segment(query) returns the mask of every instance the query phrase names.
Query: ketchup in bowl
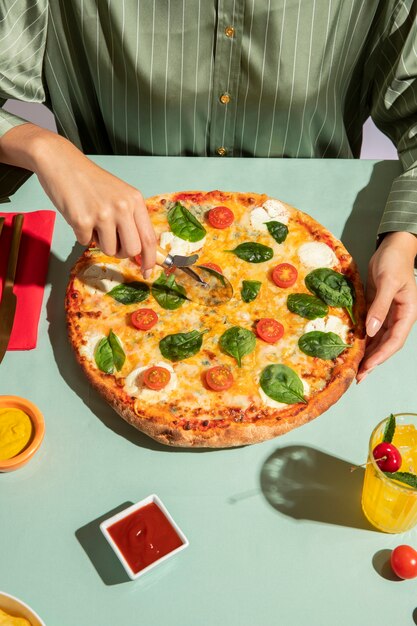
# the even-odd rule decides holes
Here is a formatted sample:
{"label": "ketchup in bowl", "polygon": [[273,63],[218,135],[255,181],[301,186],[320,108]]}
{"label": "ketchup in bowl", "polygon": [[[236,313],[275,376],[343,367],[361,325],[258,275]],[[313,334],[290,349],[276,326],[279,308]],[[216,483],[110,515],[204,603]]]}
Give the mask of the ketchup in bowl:
{"label": "ketchup in bowl", "polygon": [[146,569],[183,548],[187,547],[188,541],[171,517],[156,495],[150,497],[136,504],[106,521],[101,525],[104,533],[131,578],[137,578]]}

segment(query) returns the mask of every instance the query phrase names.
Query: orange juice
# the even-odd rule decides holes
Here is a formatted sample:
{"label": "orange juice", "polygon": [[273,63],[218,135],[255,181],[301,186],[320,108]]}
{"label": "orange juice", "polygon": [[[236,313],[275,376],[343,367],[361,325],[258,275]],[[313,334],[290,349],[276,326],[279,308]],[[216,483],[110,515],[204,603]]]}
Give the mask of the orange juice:
{"label": "orange juice", "polygon": [[[389,478],[381,471],[376,463],[372,452],[376,445],[382,442],[384,431],[388,418],[377,425],[370,438],[368,462],[366,468],[362,496],[362,508],[365,515],[371,524],[380,530],[390,533],[405,532],[417,524],[417,490],[404,483]],[[413,414],[404,413],[396,415],[396,429],[392,443],[400,451],[402,458],[400,472],[406,472],[417,473],[417,415]]]}

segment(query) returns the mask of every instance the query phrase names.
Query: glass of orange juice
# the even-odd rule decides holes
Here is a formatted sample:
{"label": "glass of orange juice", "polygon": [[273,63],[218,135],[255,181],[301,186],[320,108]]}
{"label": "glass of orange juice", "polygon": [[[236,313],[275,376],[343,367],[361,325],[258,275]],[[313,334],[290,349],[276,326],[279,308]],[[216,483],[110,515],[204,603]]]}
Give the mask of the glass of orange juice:
{"label": "glass of orange juice", "polygon": [[[370,438],[368,461],[366,468],[362,496],[362,509],[369,522],[378,529],[388,533],[400,533],[408,530],[417,524],[417,489],[393,478],[385,475],[377,465],[373,452],[374,448],[383,441],[384,433],[389,417],[377,424]],[[399,471],[403,473],[417,474],[417,414],[409,413],[395,414],[396,426],[392,444],[399,450],[402,459]]]}

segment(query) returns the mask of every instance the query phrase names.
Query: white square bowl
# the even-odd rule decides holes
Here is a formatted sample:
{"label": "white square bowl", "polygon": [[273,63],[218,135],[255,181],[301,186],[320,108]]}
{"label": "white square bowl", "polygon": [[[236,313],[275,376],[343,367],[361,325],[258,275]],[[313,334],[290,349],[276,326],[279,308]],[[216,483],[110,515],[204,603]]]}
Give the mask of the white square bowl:
{"label": "white square bowl", "polygon": [[[179,527],[175,522],[170,514],[157,495],[153,494],[138,502],[109,518],[100,523],[100,529],[113,549],[129,577],[133,580],[138,578],[152,569],[156,566],[165,561],[179,552],[189,546],[189,541]],[[132,569],[119,548],[111,536],[108,530],[110,526],[127,517],[134,512],[151,503],[155,503],[168,520],[182,541],[182,545],[176,548],[167,554],[161,557],[146,567],[135,573]]]}

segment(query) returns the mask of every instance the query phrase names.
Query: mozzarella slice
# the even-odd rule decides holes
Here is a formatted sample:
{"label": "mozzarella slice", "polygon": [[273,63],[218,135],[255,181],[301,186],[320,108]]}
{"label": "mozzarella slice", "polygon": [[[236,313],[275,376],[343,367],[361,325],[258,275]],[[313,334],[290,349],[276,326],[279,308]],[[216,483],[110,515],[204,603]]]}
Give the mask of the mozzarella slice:
{"label": "mozzarella slice", "polygon": [[89,293],[94,294],[98,292],[107,293],[117,286],[125,282],[125,278],[123,274],[120,270],[119,266],[112,264],[98,263],[89,266],[82,274],[81,279]]}
{"label": "mozzarella slice", "polygon": [[304,327],[304,333],[306,333],[316,331],[327,332],[326,329],[326,322],[324,318],[318,318],[308,322]]}
{"label": "mozzarella slice", "polygon": [[83,338],[86,343],[80,344],[79,349],[80,354],[85,357],[89,360],[96,366],[94,357],[96,349],[99,343],[104,337],[103,333],[95,331],[88,331]]}
{"label": "mozzarella slice", "polygon": [[205,245],[206,237],[196,242],[190,242],[183,239],[174,235],[171,231],[163,231],[160,236],[160,245],[163,249],[168,250],[171,255],[181,255],[186,256],[191,254],[199,250]]}
{"label": "mozzarella slice", "polygon": [[279,201],[275,199],[269,199],[264,202],[262,206],[266,211],[268,215],[270,220],[275,220],[285,224],[288,224],[290,213],[288,209]]}
{"label": "mozzarella slice", "polygon": [[349,329],[347,325],[343,323],[339,317],[330,315],[327,319],[326,324],[326,332],[332,332],[340,336],[342,340],[346,343],[348,333]]}
{"label": "mozzarella slice", "polygon": [[330,268],[337,265],[338,261],[334,251],[326,244],[322,242],[310,242],[300,246],[298,250],[298,255],[302,263],[308,268],[313,269],[321,267],[326,267]]}
{"label": "mozzarella slice", "polygon": [[252,210],[250,214],[250,218],[251,226],[255,229],[261,231],[267,231],[267,228],[265,222],[270,221],[271,219],[266,210],[262,207],[257,207]]}
{"label": "mozzarella slice", "polygon": [[281,403],[274,400],[267,395],[260,386],[259,386],[258,390],[263,404],[271,408],[282,409],[288,406],[289,405],[285,403]]}
{"label": "mozzarella slice", "polygon": [[348,326],[342,322],[342,320],[336,316],[330,315],[326,318],[320,318],[310,321],[305,325],[304,329],[304,333],[315,331],[328,332],[332,332],[340,336],[343,341],[346,342],[348,330],[349,330]]}
{"label": "mozzarella slice", "polygon": [[[156,362],[157,363],[148,366],[135,368],[125,379],[125,390],[130,396],[141,397],[148,400],[159,399],[165,400],[169,395],[178,385],[178,378],[172,366],[166,362]],[[168,384],[161,390],[152,390],[145,386],[143,379],[143,372],[154,366],[163,367],[169,371],[171,375],[171,378]]]}

